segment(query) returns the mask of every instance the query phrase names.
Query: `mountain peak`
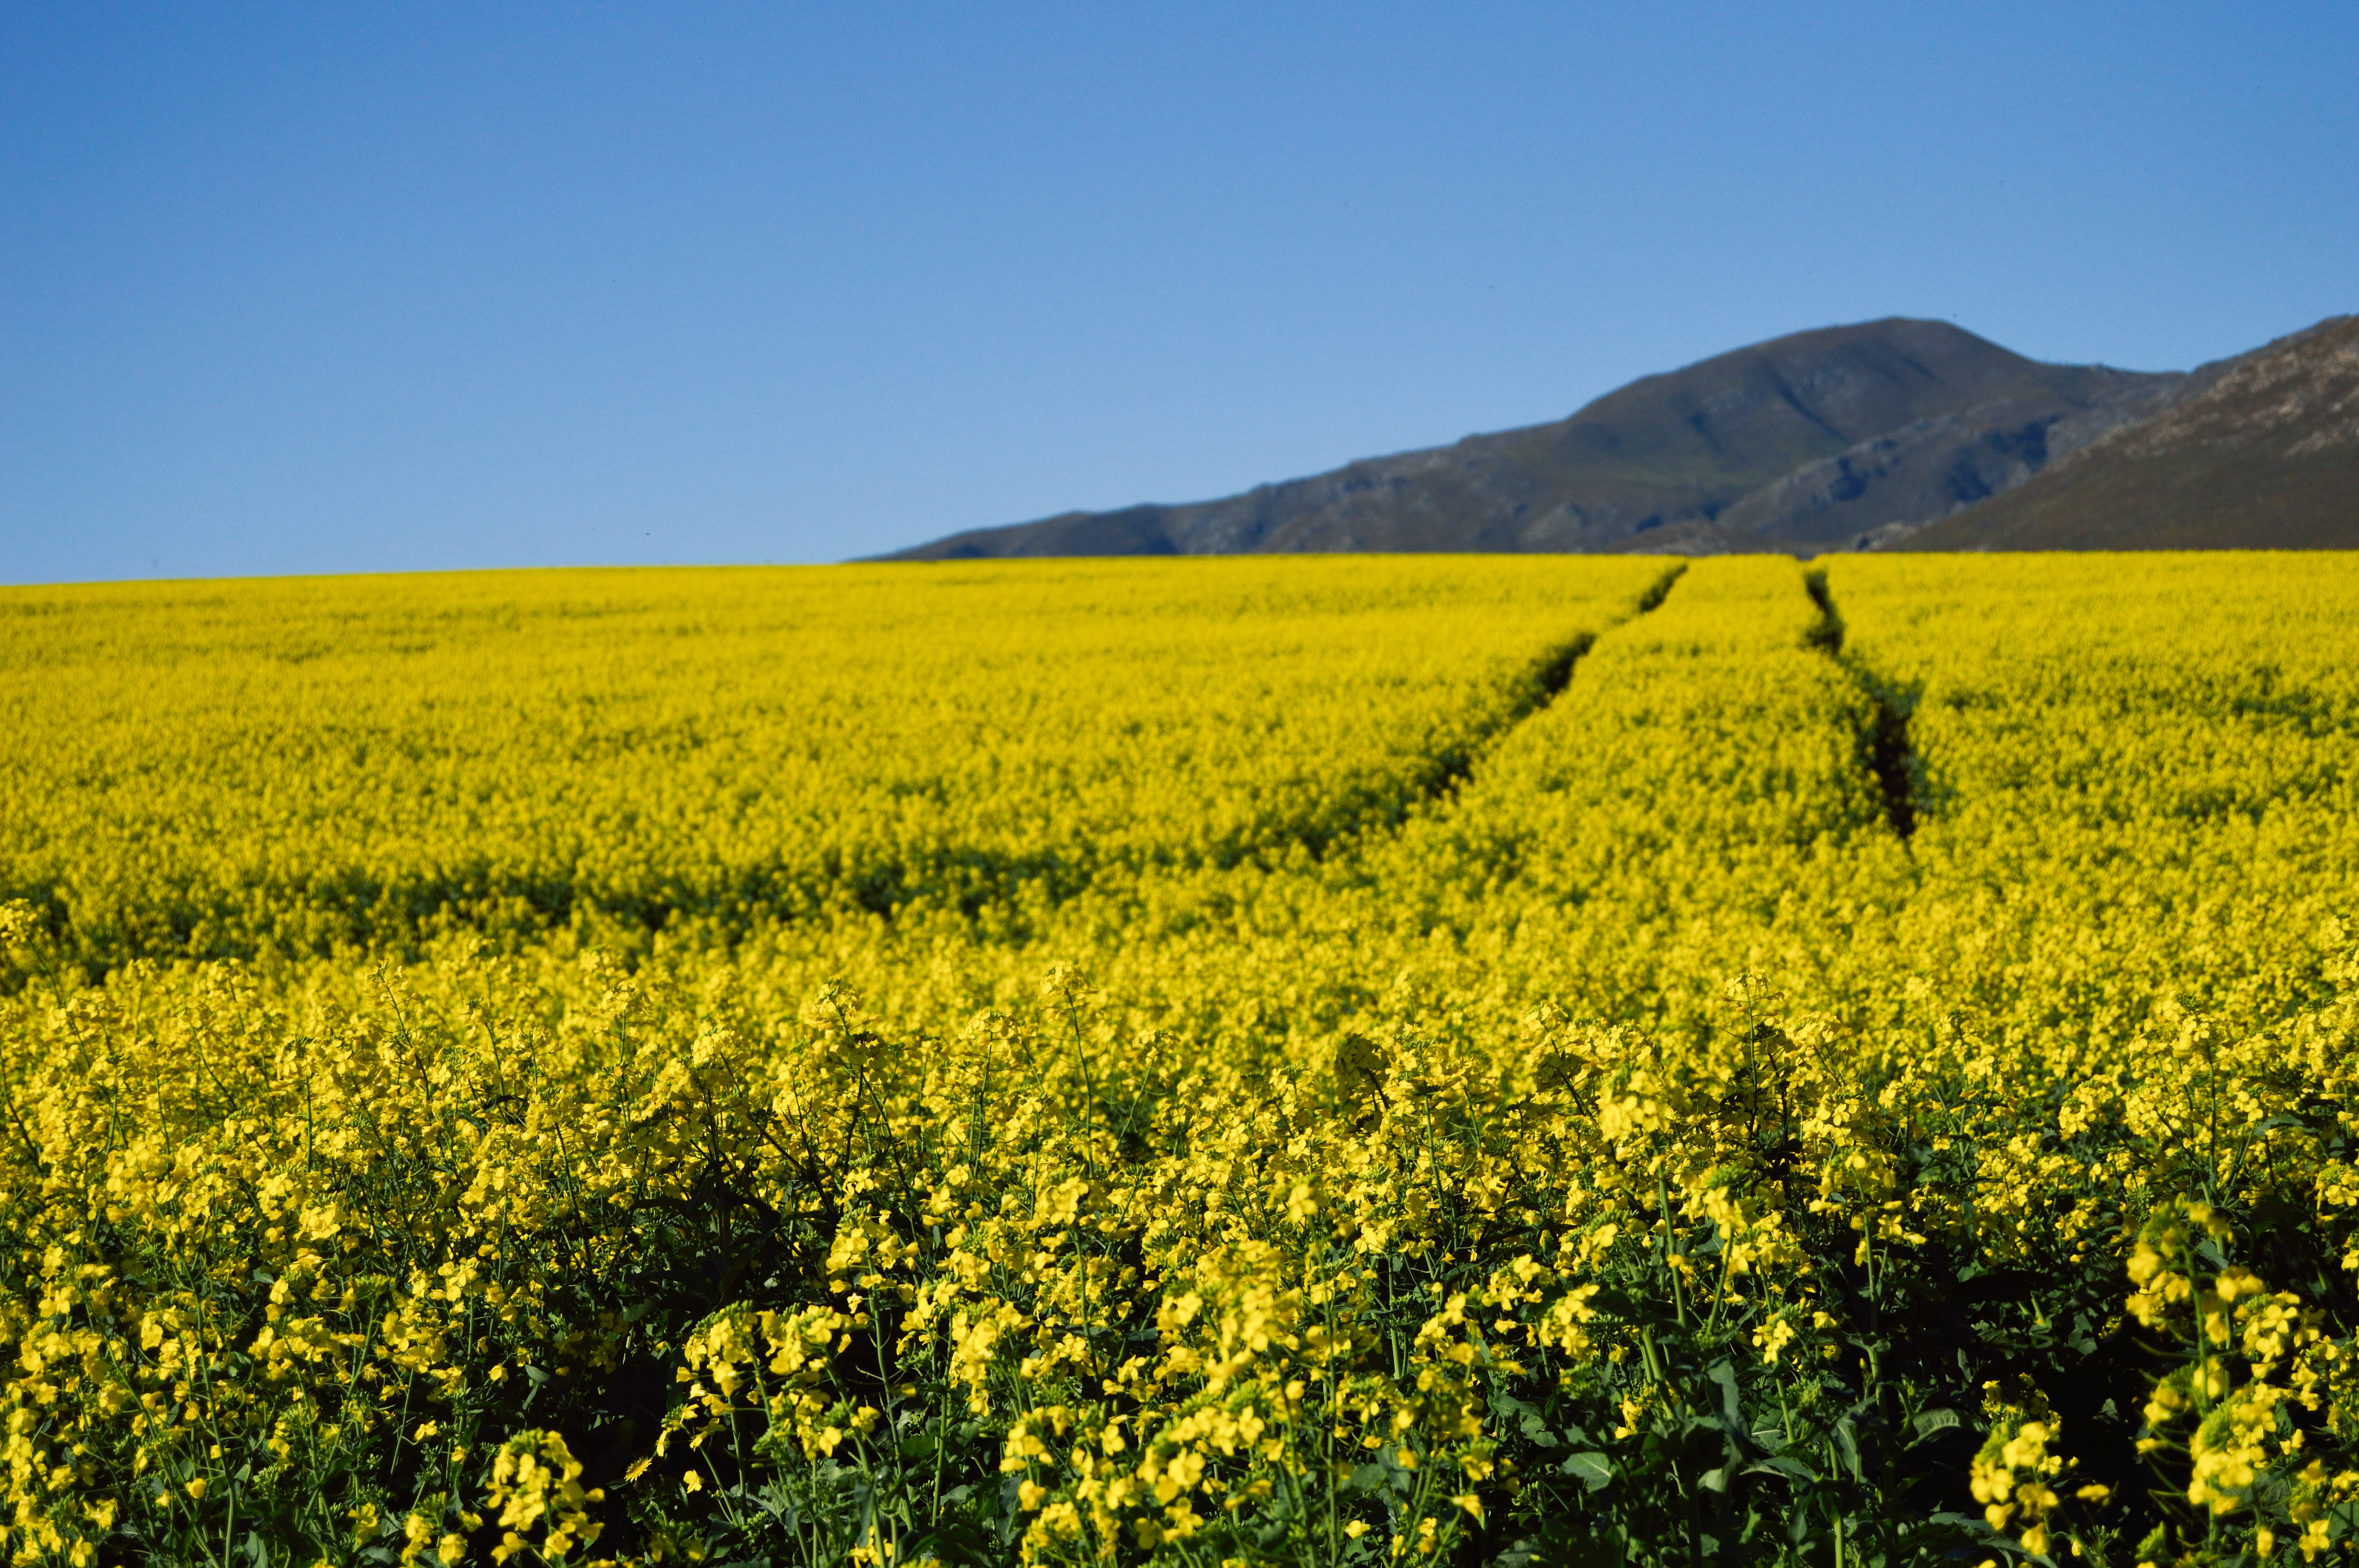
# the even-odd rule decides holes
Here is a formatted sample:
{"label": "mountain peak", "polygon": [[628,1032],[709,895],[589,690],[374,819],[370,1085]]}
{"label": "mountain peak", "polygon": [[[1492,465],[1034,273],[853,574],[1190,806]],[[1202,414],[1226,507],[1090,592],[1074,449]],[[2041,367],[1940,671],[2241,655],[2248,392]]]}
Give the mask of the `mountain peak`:
{"label": "mountain peak", "polygon": [[1329,551],[1811,551],[1877,542],[1918,528],[2023,481],[2060,456],[2167,402],[2185,378],[2033,362],[1943,319],[1892,318],[1793,333],[1634,382],[1591,402],[1562,420],[1362,461],[1216,501],[1061,514],[1033,523],[959,534],[886,558]]}

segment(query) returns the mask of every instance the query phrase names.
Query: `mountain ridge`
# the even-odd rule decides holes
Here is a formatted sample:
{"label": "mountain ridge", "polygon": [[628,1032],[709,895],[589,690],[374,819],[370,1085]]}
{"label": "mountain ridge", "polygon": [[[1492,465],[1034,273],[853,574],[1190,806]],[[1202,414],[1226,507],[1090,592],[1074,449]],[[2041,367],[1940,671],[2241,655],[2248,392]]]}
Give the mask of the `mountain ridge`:
{"label": "mountain ridge", "polygon": [[2109,432],[2007,493],[1910,535],[1898,547],[1918,550],[2302,548],[2359,548],[2359,315],[2335,317],[2196,373],[2183,395],[2152,416]]}
{"label": "mountain ridge", "polygon": [[1748,549],[1808,553],[1887,544],[2013,488],[2111,432],[2171,406],[2190,383],[2187,372],[2144,373],[2033,362],[1943,320],[1891,318],[1786,335],[1627,384],[1556,421],[1372,459],[1211,501],[1061,514],[1027,523],[962,532],[882,557],[885,560],[974,559],[1006,557],[1297,552],[1332,550],[1712,553]]}

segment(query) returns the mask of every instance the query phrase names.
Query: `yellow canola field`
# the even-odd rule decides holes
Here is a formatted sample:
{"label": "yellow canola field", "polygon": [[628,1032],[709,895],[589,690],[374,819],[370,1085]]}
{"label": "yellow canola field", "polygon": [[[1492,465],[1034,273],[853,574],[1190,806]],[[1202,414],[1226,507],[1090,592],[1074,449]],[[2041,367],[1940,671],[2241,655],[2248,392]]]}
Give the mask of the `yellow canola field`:
{"label": "yellow canola field", "polygon": [[0,894],[32,898],[93,971],[129,957],[247,957],[402,945],[455,928],[505,935],[703,923],[731,935],[766,920],[1055,901],[1111,869],[1277,859],[1406,812],[1491,733],[1531,708],[1553,660],[1630,611],[1665,568],[1648,561],[1521,563],[1472,557],[1406,573],[1379,561],[1109,563],[1007,573],[985,568],[583,572],[19,589],[0,598],[0,724],[19,740],[0,759]]}
{"label": "yellow canola field", "polygon": [[[1372,560],[584,577],[206,589],[146,635],[49,589],[8,701],[37,745],[12,761],[5,1156],[7,1547],[20,1561],[1557,1563],[2325,1560],[2354,1535],[2353,1051],[2359,1035],[2350,761],[2359,696],[2333,648],[2359,616],[2354,562],[1966,560],[1699,561],[1659,595],[1665,563]],[[307,871],[428,890],[381,920]],[[810,891],[731,903],[722,863]],[[790,671],[749,673],[756,626],[802,654]],[[602,860],[565,834],[619,821],[625,848]],[[603,730],[557,719],[613,692]]]}

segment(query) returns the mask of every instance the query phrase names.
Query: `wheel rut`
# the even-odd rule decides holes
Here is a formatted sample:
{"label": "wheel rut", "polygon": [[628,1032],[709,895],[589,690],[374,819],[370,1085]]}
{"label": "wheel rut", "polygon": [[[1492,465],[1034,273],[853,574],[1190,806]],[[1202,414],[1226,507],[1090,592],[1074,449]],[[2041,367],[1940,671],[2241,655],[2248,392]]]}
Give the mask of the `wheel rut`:
{"label": "wheel rut", "polygon": [[[1479,765],[1521,726],[1545,711],[1569,687],[1577,666],[1604,633],[1583,633],[1543,657],[1533,670],[1528,689],[1497,722],[1473,738],[1472,743],[1452,752],[1429,778],[1424,792],[1429,802],[1440,802],[1459,791]],[[1659,608],[1688,567],[1681,561],[1672,566],[1639,597],[1632,620],[1617,623],[1625,626]]]}
{"label": "wheel rut", "polygon": [[1894,690],[1844,652],[1845,626],[1834,604],[1824,568],[1805,572],[1803,584],[1821,615],[1807,640],[1834,661],[1871,703],[1869,720],[1858,729],[1857,742],[1862,763],[1876,783],[1887,825],[1906,847],[1913,836],[1918,823],[1918,765],[1909,729],[1915,697]]}

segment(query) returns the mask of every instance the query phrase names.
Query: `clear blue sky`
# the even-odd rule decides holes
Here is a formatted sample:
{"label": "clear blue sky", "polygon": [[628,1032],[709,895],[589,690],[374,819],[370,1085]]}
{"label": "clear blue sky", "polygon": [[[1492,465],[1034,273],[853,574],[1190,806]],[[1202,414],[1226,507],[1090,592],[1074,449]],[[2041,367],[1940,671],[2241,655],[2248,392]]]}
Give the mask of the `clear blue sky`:
{"label": "clear blue sky", "polygon": [[1945,317],[2034,357],[2162,369],[2227,354],[2359,305],[2359,5],[11,5],[0,9],[0,582],[598,563],[830,560],[1070,508],[1207,498],[1370,455],[1556,417],[1626,380],[1785,331],[1896,313]]}

